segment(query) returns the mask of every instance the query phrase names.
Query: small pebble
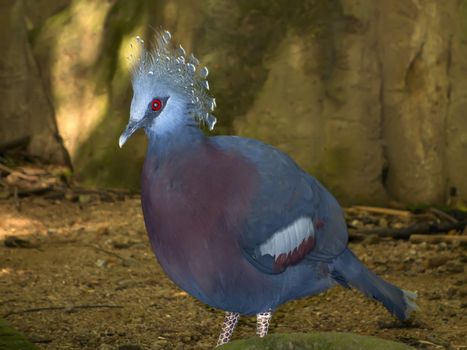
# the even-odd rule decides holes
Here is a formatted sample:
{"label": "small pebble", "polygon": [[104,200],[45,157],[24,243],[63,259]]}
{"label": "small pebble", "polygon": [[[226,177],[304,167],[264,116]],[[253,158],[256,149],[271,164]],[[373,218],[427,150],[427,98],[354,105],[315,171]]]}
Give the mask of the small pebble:
{"label": "small pebble", "polygon": [[417,273],[424,273],[426,271],[424,266],[423,266],[420,264],[415,264],[414,266],[413,264],[412,270]]}
{"label": "small pebble", "polygon": [[438,245],[439,247],[439,248],[444,250],[447,249],[448,246],[446,242],[442,242]]}
{"label": "small pebble", "polygon": [[106,225],[105,227],[101,227],[98,231],[99,234],[102,235],[108,235],[110,232],[109,228]]}
{"label": "small pebble", "polygon": [[36,244],[31,243],[28,239],[22,238],[15,236],[6,236],[4,242],[4,246],[10,248],[35,248],[39,246]]}
{"label": "small pebble", "polygon": [[458,293],[461,298],[463,298],[467,297],[467,286],[464,286],[458,290]]}
{"label": "small pebble", "polygon": [[462,263],[454,261],[451,261],[453,262],[449,262],[446,266],[446,270],[449,272],[454,273],[463,273],[464,271],[464,266]]}
{"label": "small pebble", "polygon": [[384,218],[380,218],[378,221],[378,225],[383,228],[387,228],[388,227],[388,223],[387,219],[383,217]]}
{"label": "small pebble", "polygon": [[428,300],[440,300],[441,298],[440,294],[438,292],[435,292],[428,294],[427,297]]}
{"label": "small pebble", "polygon": [[450,298],[454,297],[458,292],[458,289],[453,287],[450,287],[447,291],[447,296]]}
{"label": "small pebble", "polygon": [[435,268],[444,265],[450,259],[446,256],[434,256],[436,257],[432,257],[427,260],[427,267],[430,268]]}
{"label": "small pebble", "polygon": [[101,259],[98,259],[95,264],[96,264],[96,266],[101,268],[104,267],[105,267],[106,263],[106,261]]}
{"label": "small pebble", "polygon": [[370,244],[376,244],[380,242],[381,242],[381,238],[378,235],[374,234],[370,234],[372,235],[368,235],[364,240],[363,243]]}
{"label": "small pebble", "polygon": [[114,349],[111,345],[107,344],[101,344],[99,348],[99,350],[114,350]]}
{"label": "small pebble", "polygon": [[117,239],[112,241],[112,246],[116,249],[126,249],[131,247],[133,243],[127,240],[121,239]]}
{"label": "small pebble", "polygon": [[122,345],[118,347],[118,350],[142,350],[142,349],[139,345],[135,345],[129,344],[131,345]]}

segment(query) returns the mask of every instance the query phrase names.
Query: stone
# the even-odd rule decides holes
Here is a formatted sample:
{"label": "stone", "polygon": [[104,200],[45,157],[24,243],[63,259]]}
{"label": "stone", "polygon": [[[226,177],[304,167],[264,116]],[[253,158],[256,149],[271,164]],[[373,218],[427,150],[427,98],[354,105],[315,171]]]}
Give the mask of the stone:
{"label": "stone", "polygon": [[446,264],[449,259],[449,257],[447,256],[435,256],[428,259],[426,264],[427,266],[427,268],[434,268],[439,267]]}
{"label": "stone", "polygon": [[446,271],[450,272],[451,273],[464,273],[465,268],[464,265],[464,264],[459,261],[451,261],[446,264]]}
{"label": "stone", "polygon": [[377,244],[381,242],[381,237],[379,235],[375,234],[370,234],[366,236],[363,242],[363,243],[368,244]]}

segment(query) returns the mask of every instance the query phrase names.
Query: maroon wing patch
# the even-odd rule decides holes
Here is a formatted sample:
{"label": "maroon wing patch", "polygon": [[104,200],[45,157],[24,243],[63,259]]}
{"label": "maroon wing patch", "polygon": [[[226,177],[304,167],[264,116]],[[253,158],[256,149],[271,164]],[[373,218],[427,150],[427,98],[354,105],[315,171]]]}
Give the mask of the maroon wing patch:
{"label": "maroon wing patch", "polygon": [[274,272],[281,272],[285,270],[289,266],[294,265],[301,261],[314,247],[315,243],[314,237],[310,236],[309,238],[305,240],[297,247],[292,251],[287,253],[283,253],[276,257],[274,264]]}

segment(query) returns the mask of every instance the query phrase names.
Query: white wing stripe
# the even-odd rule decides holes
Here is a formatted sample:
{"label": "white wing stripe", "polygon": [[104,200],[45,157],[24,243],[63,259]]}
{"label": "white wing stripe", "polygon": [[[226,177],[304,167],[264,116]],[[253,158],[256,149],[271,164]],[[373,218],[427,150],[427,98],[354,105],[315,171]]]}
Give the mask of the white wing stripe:
{"label": "white wing stripe", "polygon": [[291,252],[297,247],[306,239],[311,236],[314,236],[314,229],[312,220],[308,217],[301,217],[283,229],[276,232],[265,242],[260,245],[259,250],[262,255],[269,254],[275,258],[281,254]]}

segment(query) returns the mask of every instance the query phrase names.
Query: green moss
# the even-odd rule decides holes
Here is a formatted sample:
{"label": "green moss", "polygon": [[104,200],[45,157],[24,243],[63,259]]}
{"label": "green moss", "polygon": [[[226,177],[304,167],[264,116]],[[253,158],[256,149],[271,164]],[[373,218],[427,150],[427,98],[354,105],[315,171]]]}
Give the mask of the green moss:
{"label": "green moss", "polygon": [[234,341],[219,348],[223,350],[302,350],[372,350],[376,349],[381,350],[411,350],[415,349],[407,345],[369,336],[361,336],[348,333],[343,333],[331,332],[329,333],[289,334],[273,334],[263,338],[255,337],[248,339]]}
{"label": "green moss", "polygon": [[37,347],[28,341],[26,339],[23,335],[9,326],[4,320],[0,319],[0,349],[7,350],[37,350]]}

